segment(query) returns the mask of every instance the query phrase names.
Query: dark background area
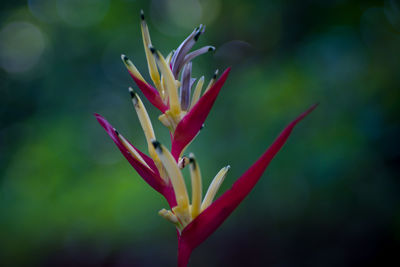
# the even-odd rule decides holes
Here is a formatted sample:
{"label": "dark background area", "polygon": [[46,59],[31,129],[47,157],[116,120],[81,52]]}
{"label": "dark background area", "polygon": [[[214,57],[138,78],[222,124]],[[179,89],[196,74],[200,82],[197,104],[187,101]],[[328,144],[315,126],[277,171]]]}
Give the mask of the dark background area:
{"label": "dark background area", "polygon": [[[400,234],[399,144],[400,34],[400,1],[349,1],[337,0],[315,1],[157,0],[150,1],[120,0],[31,0],[27,1],[1,1],[0,13],[0,266],[176,266],[176,230],[156,213],[167,206],[166,202],[141,180],[95,120],[93,112],[100,113],[137,146],[146,152],[146,143],[127,91],[128,86],[134,85],[120,59],[121,52],[131,58],[145,78],[149,78],[140,32],[139,10],[145,11],[153,43],[166,57],[200,22],[208,26],[196,47],[211,44],[218,50],[194,60],[194,77],[205,75],[207,82],[216,68],[232,67],[232,71],[206,122],[206,127],[188,150],[197,154],[206,187],[221,167],[230,164],[232,168],[222,187],[223,192],[252,164],[271,143],[285,125],[312,104],[319,102],[319,107],[296,127],[288,142],[273,161],[254,190],[224,224],[193,253],[189,266],[376,266],[397,265]],[[168,144],[168,131],[157,121],[158,111],[145,100],[158,138]]]}

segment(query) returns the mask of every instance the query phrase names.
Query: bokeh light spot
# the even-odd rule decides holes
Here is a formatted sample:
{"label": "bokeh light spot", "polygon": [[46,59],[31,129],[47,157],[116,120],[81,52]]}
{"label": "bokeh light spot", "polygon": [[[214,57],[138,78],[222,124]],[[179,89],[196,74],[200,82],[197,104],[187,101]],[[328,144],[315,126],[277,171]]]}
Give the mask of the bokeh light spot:
{"label": "bokeh light spot", "polygon": [[[179,30],[185,29],[192,29],[202,22],[202,7],[197,0],[153,0],[151,4],[151,17],[157,28],[161,31],[167,34],[171,35],[175,35],[179,34]],[[179,27],[179,29],[175,28]]]}
{"label": "bokeh light spot", "polygon": [[109,7],[109,0],[57,0],[57,9],[58,13],[63,20],[63,21],[72,26],[77,27],[86,27],[91,26],[100,22],[104,18],[108,11]]}
{"label": "bokeh light spot", "polygon": [[187,28],[189,29],[193,28],[193,25],[199,24],[202,13],[202,8],[197,0],[170,0],[167,5],[168,9],[167,10],[168,14],[173,22],[177,25],[183,28]]}
{"label": "bokeh light spot", "polygon": [[57,21],[58,17],[57,12],[55,12],[56,8],[56,2],[52,0],[28,0],[28,5],[29,9],[34,16],[40,20],[46,22],[53,22]]}
{"label": "bokeh light spot", "polygon": [[18,73],[28,71],[37,64],[45,48],[45,40],[43,35],[39,28],[28,22],[13,22],[6,25],[0,32],[0,66],[10,73]]}
{"label": "bokeh light spot", "polygon": [[221,1],[219,0],[201,0],[199,1],[203,11],[202,14],[201,24],[202,23],[203,23],[208,25],[215,21],[220,13],[221,7]]}

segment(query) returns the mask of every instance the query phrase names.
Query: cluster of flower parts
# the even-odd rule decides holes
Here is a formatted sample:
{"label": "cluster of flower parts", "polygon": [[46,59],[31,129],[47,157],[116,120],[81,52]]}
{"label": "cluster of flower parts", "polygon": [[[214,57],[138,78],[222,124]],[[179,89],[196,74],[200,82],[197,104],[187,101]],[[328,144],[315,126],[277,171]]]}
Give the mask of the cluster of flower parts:
{"label": "cluster of flower parts", "polygon": [[[217,80],[218,70],[203,91],[204,77],[199,78],[195,87],[195,79],[191,77],[192,67],[191,61],[200,55],[216,49],[211,46],[206,46],[192,52],[190,51],[206,28],[202,24],[194,30],[181,44],[178,48],[170,53],[166,58],[152,46],[147,24],[141,11],[141,27],[144,47],[149,71],[154,87],[146,82],[135,66],[125,55],[120,56],[133,79],[148,101],[162,112],[158,119],[169,129],[171,136],[171,151],[157,141],[151,122],[143,102],[133,89],[129,88],[133,104],[144,132],[148,146],[148,152],[150,157],[140,151],[129,142],[102,117],[96,113],[97,119],[107,132],[130,163],[149,185],[164,196],[171,209],[163,209],[159,211],[160,215],[175,225],[178,230],[179,251],[178,256],[178,266],[186,266],[191,252],[196,247],[217,229],[254,187],[271,160],[284,144],[294,126],[303,118],[314,109],[315,105],[310,108],[289,124],[265,153],[234,183],[232,187],[213,202],[214,198],[230,167],[226,166],[219,171],[211,183],[202,200],[202,179],[199,165],[192,153],[187,158],[183,153],[192,140],[196,137],[210,111],[217,96],[229,73],[229,68],[222,73],[221,77]],[[190,201],[181,169],[188,165],[190,169],[192,192]],[[195,89],[191,95],[193,85]]]}

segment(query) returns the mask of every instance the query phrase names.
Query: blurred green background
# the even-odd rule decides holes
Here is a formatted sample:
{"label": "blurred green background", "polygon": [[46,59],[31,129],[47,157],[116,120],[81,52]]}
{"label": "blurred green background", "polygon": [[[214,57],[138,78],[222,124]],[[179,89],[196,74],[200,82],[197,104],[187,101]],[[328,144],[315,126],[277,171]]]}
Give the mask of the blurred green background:
{"label": "blurred green background", "polygon": [[[201,22],[208,26],[196,47],[211,44],[218,50],[194,60],[194,76],[205,75],[208,81],[216,68],[234,67],[200,135],[188,150],[195,153],[201,166],[205,187],[220,168],[228,164],[233,166],[221,190],[226,190],[258,157],[271,143],[284,126],[313,103],[319,102],[321,106],[296,127],[286,145],[273,161],[255,189],[224,224],[193,253],[189,266],[382,266],[387,261],[395,259],[400,238],[399,138],[400,40],[400,2],[395,0],[381,1],[308,0],[302,1],[173,0],[137,1],[133,0],[18,0],[1,2],[0,24],[0,266],[175,266],[177,246],[175,228],[157,215],[157,211],[168,206],[166,202],[141,179],[120,153],[93,116],[94,111],[100,113],[137,146],[146,152],[146,143],[127,90],[133,83],[120,59],[121,52],[128,55],[144,76],[148,77],[139,24],[139,10],[145,11],[154,45],[165,55],[174,48]],[[168,133],[157,120],[158,111],[146,101],[158,138],[168,144]]]}

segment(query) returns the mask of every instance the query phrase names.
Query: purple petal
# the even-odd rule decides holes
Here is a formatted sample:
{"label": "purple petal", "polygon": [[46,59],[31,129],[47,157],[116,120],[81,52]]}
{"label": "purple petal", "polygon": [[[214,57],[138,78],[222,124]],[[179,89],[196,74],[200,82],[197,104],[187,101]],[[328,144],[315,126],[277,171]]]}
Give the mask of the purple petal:
{"label": "purple petal", "polygon": [[[215,47],[211,46],[207,46],[203,47],[190,53],[185,56],[183,62],[181,63],[183,67],[186,64],[191,61],[195,58],[210,51],[215,51]],[[178,69],[182,68],[180,67],[182,66],[178,66]]]}
{"label": "purple petal", "polygon": [[180,70],[179,66],[183,66],[182,63],[186,55],[197,41],[199,36],[205,31],[205,26],[201,25],[193,31],[181,44],[176,50],[172,57],[171,61],[172,71],[176,79],[178,75],[180,71]]}
{"label": "purple petal", "polygon": [[182,110],[187,110],[190,104],[191,84],[192,78],[191,80],[192,64],[190,61],[189,63],[185,65],[183,70],[181,83],[180,98],[181,106]]}

